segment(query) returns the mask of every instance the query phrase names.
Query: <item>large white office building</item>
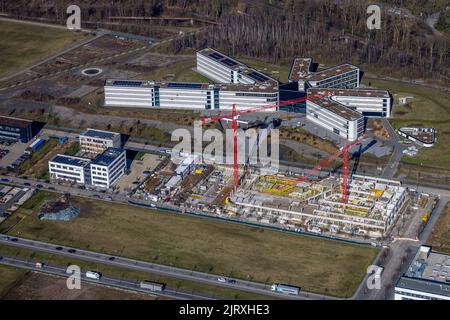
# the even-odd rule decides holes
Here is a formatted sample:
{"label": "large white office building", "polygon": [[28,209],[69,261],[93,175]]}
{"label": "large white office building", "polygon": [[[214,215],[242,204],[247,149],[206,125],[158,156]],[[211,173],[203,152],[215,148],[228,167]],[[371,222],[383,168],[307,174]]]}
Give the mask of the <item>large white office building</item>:
{"label": "large white office building", "polygon": [[[197,71],[217,83],[160,82],[129,80],[107,80],[104,87],[105,91],[105,106],[156,108],[173,108],[197,110],[219,109],[230,110],[235,103],[237,109],[264,106],[279,102],[278,81],[212,49],[208,48],[197,52]],[[264,111],[276,110],[272,108]]]}
{"label": "large white office building", "polygon": [[351,89],[359,87],[360,79],[360,69],[356,66],[349,64],[343,64],[331,67],[320,71],[315,72],[311,72],[312,58],[296,58],[293,62],[289,76],[289,82],[298,84],[297,90],[301,92],[305,92],[310,88],[346,88]]}
{"label": "large white office building", "polygon": [[360,88],[356,89],[342,89],[324,88],[322,89],[314,88],[312,89],[308,89],[308,95],[328,95],[330,99],[339,103],[362,114],[367,117],[390,117],[392,109],[392,98],[388,91],[384,90],[364,89]]}
{"label": "large white office building", "polygon": [[434,252],[430,246],[421,246],[418,251],[407,271],[399,280],[395,286],[394,295],[394,300],[450,300],[450,255]]}
{"label": "large white office building", "polygon": [[78,184],[90,184],[90,167],[89,167],[91,160],[83,158],[76,157],[58,154],[49,161],[49,167],[50,179],[55,180],[74,182]]}
{"label": "large white office building", "polygon": [[80,148],[83,153],[98,154],[102,153],[108,148],[121,148],[121,134],[119,133],[112,132],[88,128],[84,133],[79,136]]}
{"label": "large white office building", "polygon": [[126,154],[124,150],[115,148],[108,148],[101,154],[96,157],[90,164],[91,184],[94,186],[107,189],[109,188],[124,174],[127,167],[126,162]]}
{"label": "large white office building", "polygon": [[360,113],[336,102],[326,97],[322,97],[320,98],[316,98],[312,100],[308,100],[306,104],[306,118],[310,121],[350,141],[353,141],[359,138],[364,132],[364,116]]}

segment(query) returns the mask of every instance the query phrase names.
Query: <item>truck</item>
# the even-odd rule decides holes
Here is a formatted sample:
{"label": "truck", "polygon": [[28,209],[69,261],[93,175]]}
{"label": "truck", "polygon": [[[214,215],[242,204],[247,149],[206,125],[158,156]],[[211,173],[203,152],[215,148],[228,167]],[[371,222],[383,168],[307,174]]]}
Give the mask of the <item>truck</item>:
{"label": "truck", "polygon": [[282,284],[274,284],[271,286],[271,290],[275,292],[292,295],[299,295],[301,288],[293,286]]}
{"label": "truck", "polygon": [[166,285],[163,283],[152,282],[150,281],[145,280],[140,282],[139,287],[146,290],[160,292],[164,290]]}
{"label": "truck", "polygon": [[86,278],[95,279],[95,280],[99,280],[102,276],[100,272],[92,271],[86,271]]}
{"label": "truck", "polygon": [[28,154],[30,154],[36,151],[40,148],[45,144],[46,140],[39,138],[33,142],[26,150],[25,152]]}

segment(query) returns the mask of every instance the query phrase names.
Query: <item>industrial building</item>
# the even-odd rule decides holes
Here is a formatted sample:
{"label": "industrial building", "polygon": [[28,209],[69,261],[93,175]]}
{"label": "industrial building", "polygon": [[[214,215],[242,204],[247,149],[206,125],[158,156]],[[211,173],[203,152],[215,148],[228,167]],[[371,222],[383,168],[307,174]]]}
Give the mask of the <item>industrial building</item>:
{"label": "industrial building", "polygon": [[109,188],[124,174],[127,167],[126,160],[126,154],[124,150],[116,148],[107,148],[103,153],[98,155],[90,164],[91,184],[98,187],[105,188]]}
{"label": "industrial building", "polygon": [[296,58],[293,62],[289,76],[289,82],[297,84],[297,90],[301,92],[305,92],[310,88],[346,88],[350,89],[359,87],[360,79],[360,69],[354,65],[348,64],[343,64],[325,69],[320,71],[315,72],[311,72],[312,58]]}
{"label": "industrial building", "polygon": [[431,247],[422,245],[419,249],[407,271],[399,280],[395,286],[394,293],[394,300],[450,300],[450,255],[434,252]]}
{"label": "industrial building", "polygon": [[349,89],[317,88],[308,89],[308,95],[329,95],[329,99],[330,99],[349,108],[358,112],[367,117],[385,117],[389,118],[391,116],[392,102],[392,98],[388,91],[384,90],[364,89],[366,88]]}
{"label": "industrial building", "polygon": [[3,116],[0,116],[0,137],[3,138],[22,142],[23,143],[28,143],[36,134],[34,126],[34,122],[30,120],[16,118]]}
{"label": "industrial building", "polygon": [[306,101],[306,118],[310,121],[350,141],[354,141],[364,133],[364,116],[360,113],[349,108],[326,97]]}
{"label": "industrial building", "polygon": [[84,133],[79,136],[80,148],[83,153],[87,153],[96,155],[104,152],[108,148],[121,148],[121,134],[119,133],[112,132],[88,128]]}
{"label": "industrial building", "polygon": [[317,182],[298,181],[293,177],[281,175],[261,175],[257,173],[253,173],[245,184],[230,199],[233,209],[237,215],[248,218],[256,217],[258,221],[278,224],[291,229],[302,229],[310,232],[360,236],[378,239],[385,235],[394,224],[406,201],[407,195],[406,189],[397,181],[359,175],[353,175],[349,187],[349,196],[347,205],[343,205],[342,200],[341,179],[333,176]]}
{"label": "industrial building", "polygon": [[91,160],[84,158],[70,156],[66,155],[58,154],[49,161],[49,171],[51,179],[74,182],[80,184],[90,184],[90,164]]}

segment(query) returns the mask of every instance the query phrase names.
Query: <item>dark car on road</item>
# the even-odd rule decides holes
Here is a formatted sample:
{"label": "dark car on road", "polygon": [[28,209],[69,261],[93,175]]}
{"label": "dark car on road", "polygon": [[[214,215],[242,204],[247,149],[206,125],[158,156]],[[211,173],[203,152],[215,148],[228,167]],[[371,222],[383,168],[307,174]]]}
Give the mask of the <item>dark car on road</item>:
{"label": "dark car on road", "polygon": [[71,253],[76,253],[76,250],[74,249],[68,249],[68,252]]}
{"label": "dark car on road", "polygon": [[13,238],[9,241],[15,242],[18,242],[18,238]]}
{"label": "dark car on road", "polygon": [[36,187],[39,188],[43,188],[43,185],[41,184],[37,184]]}
{"label": "dark car on road", "polygon": [[31,184],[27,182],[25,182],[24,185],[27,186],[31,186]]}
{"label": "dark car on road", "polygon": [[56,250],[61,251],[63,248],[59,246],[55,248]]}

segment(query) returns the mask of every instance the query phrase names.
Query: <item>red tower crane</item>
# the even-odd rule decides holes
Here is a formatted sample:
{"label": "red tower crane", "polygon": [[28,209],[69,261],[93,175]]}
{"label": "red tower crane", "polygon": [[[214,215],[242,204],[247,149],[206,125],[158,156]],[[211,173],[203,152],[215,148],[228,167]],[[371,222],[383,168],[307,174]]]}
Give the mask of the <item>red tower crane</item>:
{"label": "red tower crane", "polygon": [[[328,92],[325,94],[318,94],[296,99],[285,100],[272,104],[258,107],[250,108],[237,112],[235,104],[233,103],[231,115],[223,115],[215,117],[201,117],[201,123],[204,124],[231,118],[233,133],[233,153],[234,175],[234,190],[235,192],[239,184],[238,162],[237,147],[237,120],[238,116],[249,113],[260,112],[269,109],[277,108],[288,105],[329,96],[334,94],[334,92]],[[356,140],[345,144],[343,148],[333,155],[319,163],[317,166],[307,171],[305,175],[296,179],[298,181],[303,181],[309,176],[317,172],[342,155],[343,155],[343,175],[342,200],[344,204],[348,202],[348,166],[349,148],[362,142],[363,135]]]}
{"label": "red tower crane", "polygon": [[335,92],[328,92],[325,94],[320,94],[312,95],[305,97],[295,99],[285,100],[275,103],[267,105],[250,108],[245,109],[237,112],[235,104],[232,105],[232,111],[231,115],[223,115],[215,117],[201,117],[200,119],[202,124],[209,123],[222,120],[223,119],[231,119],[232,123],[233,135],[233,149],[234,171],[234,191],[236,191],[239,184],[238,162],[237,147],[237,127],[238,129],[237,120],[238,116],[249,113],[260,112],[265,111],[263,110],[278,108],[284,106],[309,100],[321,98],[327,96],[333,95]]}

